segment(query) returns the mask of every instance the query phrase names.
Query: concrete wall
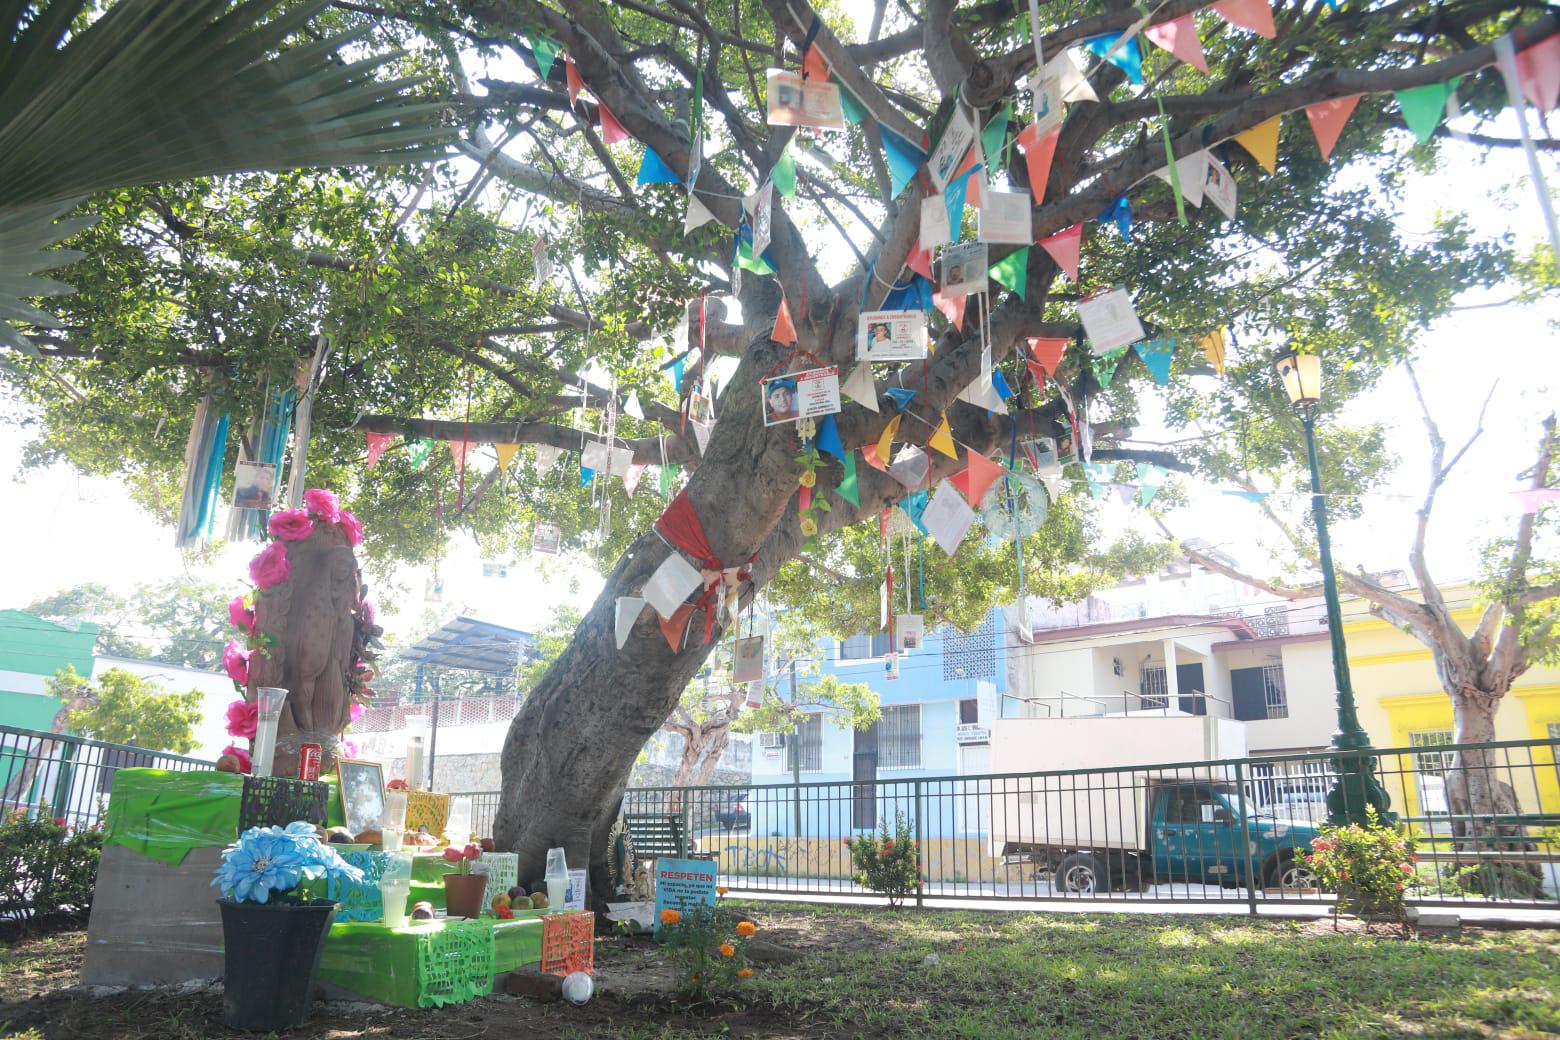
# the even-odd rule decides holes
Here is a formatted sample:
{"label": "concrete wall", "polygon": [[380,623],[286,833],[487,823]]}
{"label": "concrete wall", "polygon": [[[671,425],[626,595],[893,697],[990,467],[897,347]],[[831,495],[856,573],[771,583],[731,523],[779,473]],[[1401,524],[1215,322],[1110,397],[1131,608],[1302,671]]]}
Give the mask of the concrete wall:
{"label": "concrete wall", "polygon": [[1230,720],[1191,716],[1144,715],[1128,717],[998,720],[992,730],[992,771],[997,774],[1055,770],[1076,770],[1241,757],[1247,753],[1244,724]]}
{"label": "concrete wall", "polygon": [[1329,642],[1324,638],[1299,642],[1265,643],[1252,647],[1226,644],[1214,653],[1218,663],[1217,671],[1225,685],[1224,697],[1229,698],[1229,675],[1233,670],[1280,664],[1283,670],[1288,704],[1288,718],[1247,721],[1248,739],[1253,753],[1319,750],[1329,745],[1336,725],[1335,695]]}

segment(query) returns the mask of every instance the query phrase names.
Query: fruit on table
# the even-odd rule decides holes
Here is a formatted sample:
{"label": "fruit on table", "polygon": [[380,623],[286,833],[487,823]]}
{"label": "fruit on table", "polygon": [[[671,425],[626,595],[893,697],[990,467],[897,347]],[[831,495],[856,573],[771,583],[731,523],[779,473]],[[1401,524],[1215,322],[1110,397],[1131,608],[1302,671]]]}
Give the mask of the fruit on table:
{"label": "fruit on table", "polygon": [[500,906],[495,909],[495,915],[498,919],[505,920],[513,919],[515,915],[512,909],[507,906]]}
{"label": "fruit on table", "polygon": [[344,844],[351,844],[356,843],[354,836],[343,827],[334,827],[329,829],[328,836],[329,843]]}
{"label": "fruit on table", "polygon": [[433,920],[435,915],[431,902],[425,901],[418,901],[413,907],[410,915],[413,920],[424,921]]}
{"label": "fruit on table", "polygon": [[531,895],[530,900],[532,908],[541,909],[548,908],[549,904],[548,899],[545,892],[536,892]]}
{"label": "fruit on table", "polygon": [[507,908],[511,906],[511,897],[503,893],[501,893],[493,897],[491,904],[495,912],[501,907]]}
{"label": "fruit on table", "polygon": [[479,843],[483,852],[492,852],[496,851],[496,845],[494,839],[490,838],[481,838]]}
{"label": "fruit on table", "polygon": [[527,890],[519,886],[514,886],[509,889],[507,894],[512,901],[527,896]]}
{"label": "fruit on table", "polygon": [[239,759],[235,756],[230,754],[226,754],[221,756],[216,760],[215,767],[217,771],[233,773],[237,773],[241,772],[241,767]]}
{"label": "fruit on table", "polygon": [[531,909],[536,908],[532,897],[520,896],[511,898],[510,905],[512,909]]}
{"label": "fruit on table", "polygon": [[355,843],[372,844],[378,844],[382,842],[383,838],[382,831],[378,828],[371,828],[358,833],[355,837]]}

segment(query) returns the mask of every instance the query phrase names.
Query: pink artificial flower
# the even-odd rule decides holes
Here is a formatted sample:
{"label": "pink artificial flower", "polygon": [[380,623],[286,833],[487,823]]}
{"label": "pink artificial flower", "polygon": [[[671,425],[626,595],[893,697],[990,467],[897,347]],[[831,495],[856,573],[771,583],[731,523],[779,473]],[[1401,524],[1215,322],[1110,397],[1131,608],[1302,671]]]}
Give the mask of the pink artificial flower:
{"label": "pink artificial flower", "polygon": [[349,722],[354,724],[360,720],[366,712],[366,705],[354,702],[350,705],[349,712]]}
{"label": "pink artificial flower", "polygon": [[269,534],[286,541],[303,541],[309,537],[313,529],[313,524],[306,509],[293,509],[272,513],[268,524]]}
{"label": "pink artificial flower", "polygon": [[360,749],[356,743],[348,739],[341,739],[339,746],[338,757],[344,759],[353,760],[359,757]]}
{"label": "pink artificial flower", "polygon": [[238,700],[229,704],[226,714],[227,731],[230,736],[251,740],[255,738],[257,728],[258,712],[258,703]]}
{"label": "pink artificial flower", "polygon": [[250,562],[249,571],[251,578],[260,589],[268,589],[289,578],[291,571],[285,545],[281,540],[270,544]]}
{"label": "pink artificial flower", "polygon": [[225,646],[223,652],[223,663],[226,673],[230,679],[240,686],[247,686],[249,679],[249,662],[250,652],[235,640],[230,640]]}
{"label": "pink artificial flower", "polygon": [[346,539],[349,546],[358,546],[363,540],[363,529],[361,524],[352,513],[343,510],[338,513],[337,523]]}
{"label": "pink artificial flower", "polygon": [[236,596],[228,605],[228,612],[231,625],[247,635],[253,635],[257,633],[256,612],[246,605],[243,596]]}
{"label": "pink artificial flower", "polygon": [[252,763],[249,751],[237,747],[232,744],[222,749],[221,755],[232,755],[238,760],[240,772],[246,774],[252,773]]}
{"label": "pink artificial flower", "polygon": [[337,497],[333,492],[323,489],[310,489],[305,492],[304,499],[310,513],[328,523],[336,523],[340,512],[340,505]]}
{"label": "pink artificial flower", "polygon": [[359,612],[362,619],[365,623],[371,624],[375,623],[377,615],[377,609],[373,601],[363,600],[360,604]]}

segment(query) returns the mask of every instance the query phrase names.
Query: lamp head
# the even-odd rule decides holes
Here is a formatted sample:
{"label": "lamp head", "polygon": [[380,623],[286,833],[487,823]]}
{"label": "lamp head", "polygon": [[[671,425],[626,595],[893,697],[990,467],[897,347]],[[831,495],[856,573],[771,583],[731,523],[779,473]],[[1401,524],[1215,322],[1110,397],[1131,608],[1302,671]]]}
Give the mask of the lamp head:
{"label": "lamp head", "polygon": [[1322,379],[1320,357],[1315,354],[1304,354],[1291,350],[1281,355],[1276,362],[1275,368],[1280,376],[1286,393],[1293,405],[1308,409],[1320,402]]}

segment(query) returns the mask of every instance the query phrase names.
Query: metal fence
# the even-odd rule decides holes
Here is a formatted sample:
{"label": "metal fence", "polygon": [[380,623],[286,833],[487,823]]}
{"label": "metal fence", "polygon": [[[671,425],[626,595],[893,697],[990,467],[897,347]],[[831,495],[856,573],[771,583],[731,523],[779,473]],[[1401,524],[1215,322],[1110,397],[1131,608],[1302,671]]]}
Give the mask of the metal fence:
{"label": "metal fence", "polygon": [[[1303,859],[1328,814],[1326,799],[1335,777],[1333,756],[1322,753],[1072,771],[725,787],[632,789],[624,797],[624,819],[664,836],[667,820],[691,853],[716,860],[723,883],[735,891],[866,895],[853,880],[848,838],[902,820],[920,850],[922,897],[1233,903],[1255,910],[1260,903],[1328,902]],[[1378,777],[1419,852],[1404,879],[1413,902],[1560,908],[1560,739],[1380,749],[1376,752]],[[1474,806],[1461,793],[1468,789],[1491,792]]]}
{"label": "metal fence", "polygon": [[187,757],[62,734],[0,726],[0,813],[46,813],[78,828],[99,824],[112,791],[114,776],[119,768],[146,767],[180,771],[213,768],[213,763]]}

